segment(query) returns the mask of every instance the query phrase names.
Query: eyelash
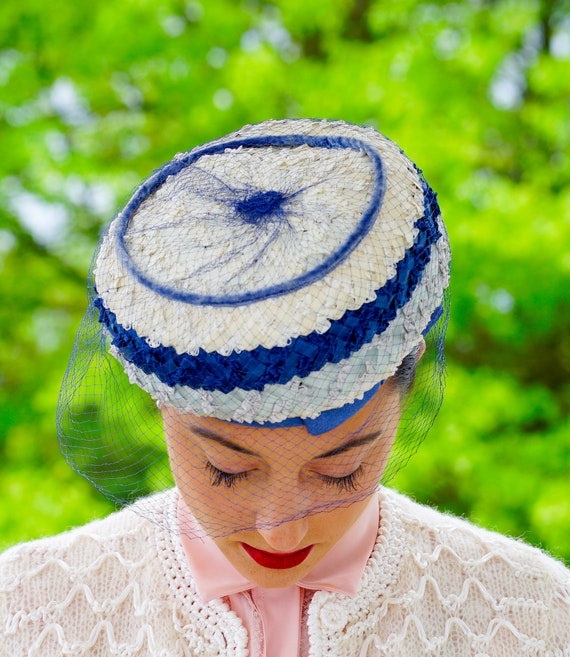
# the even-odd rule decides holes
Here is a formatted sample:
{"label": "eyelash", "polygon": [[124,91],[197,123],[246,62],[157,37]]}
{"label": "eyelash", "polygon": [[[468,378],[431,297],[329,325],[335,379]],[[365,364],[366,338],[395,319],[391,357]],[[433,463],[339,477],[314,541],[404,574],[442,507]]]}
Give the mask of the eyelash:
{"label": "eyelash", "polygon": [[239,480],[246,479],[248,475],[247,471],[236,473],[228,473],[217,468],[208,461],[206,464],[206,470],[209,472],[212,486],[219,486],[224,485],[228,488],[233,487]]}
{"label": "eyelash", "polygon": [[[228,488],[232,488],[238,481],[247,479],[248,475],[248,471],[236,473],[229,473],[216,468],[209,460],[206,464],[206,470],[209,472],[212,486],[219,486],[224,485]],[[356,470],[349,474],[341,477],[334,477],[322,474],[318,474],[319,478],[329,487],[336,487],[341,491],[347,492],[356,490],[358,486],[357,481],[362,472],[362,464]]]}
{"label": "eyelash", "polygon": [[318,476],[324,481],[327,486],[336,487],[341,491],[347,492],[354,491],[358,488],[358,479],[362,472],[362,464],[356,470],[349,474],[341,477],[333,477],[321,474]]}

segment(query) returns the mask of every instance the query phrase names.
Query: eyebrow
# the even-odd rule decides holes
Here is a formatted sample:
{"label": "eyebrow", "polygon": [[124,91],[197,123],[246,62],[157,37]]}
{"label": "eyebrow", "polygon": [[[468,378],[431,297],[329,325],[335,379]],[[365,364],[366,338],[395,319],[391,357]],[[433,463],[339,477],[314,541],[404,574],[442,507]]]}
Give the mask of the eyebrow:
{"label": "eyebrow", "polygon": [[[191,425],[190,428],[192,432],[202,437],[215,442],[234,451],[251,456],[262,458],[261,455],[231,441],[226,438],[206,429]],[[375,441],[382,432],[378,431],[373,433],[353,439],[339,446],[314,457],[312,460],[328,458]]]}
{"label": "eyebrow", "polygon": [[192,432],[202,437],[213,441],[225,447],[237,452],[256,457],[260,457],[260,455],[225,438],[211,431],[192,425],[189,427]]}
{"label": "eyebrow", "polygon": [[316,459],[321,459],[326,458],[340,454],[360,446],[368,444],[375,441],[379,436],[381,432],[379,431],[366,435],[349,441],[318,456],[314,457]]}

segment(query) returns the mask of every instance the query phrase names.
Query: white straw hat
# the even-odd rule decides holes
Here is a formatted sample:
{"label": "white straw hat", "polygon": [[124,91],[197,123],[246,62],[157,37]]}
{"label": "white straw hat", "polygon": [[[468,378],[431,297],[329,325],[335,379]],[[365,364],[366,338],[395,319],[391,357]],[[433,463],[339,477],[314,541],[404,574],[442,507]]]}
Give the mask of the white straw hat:
{"label": "white straw hat", "polygon": [[102,321],[113,336],[113,351],[133,381],[160,402],[190,412],[239,422],[276,423],[292,418],[311,418],[359,399],[374,386],[394,373],[404,357],[416,347],[440,309],[448,278],[449,248],[433,192],[398,147],[374,130],[340,122],[289,120],[257,124],[179,156],[149,177],[112,224],[101,245],[95,269],[95,283]]}

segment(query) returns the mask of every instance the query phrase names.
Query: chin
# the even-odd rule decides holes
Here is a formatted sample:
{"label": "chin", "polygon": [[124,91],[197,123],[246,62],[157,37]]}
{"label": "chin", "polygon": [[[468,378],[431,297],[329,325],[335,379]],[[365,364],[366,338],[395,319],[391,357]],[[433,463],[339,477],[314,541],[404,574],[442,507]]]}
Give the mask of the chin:
{"label": "chin", "polygon": [[261,588],[285,588],[296,584],[309,571],[305,568],[300,567],[289,569],[286,571],[274,571],[269,569],[265,569],[261,567],[257,567],[255,572],[248,575],[244,574],[252,583]]}

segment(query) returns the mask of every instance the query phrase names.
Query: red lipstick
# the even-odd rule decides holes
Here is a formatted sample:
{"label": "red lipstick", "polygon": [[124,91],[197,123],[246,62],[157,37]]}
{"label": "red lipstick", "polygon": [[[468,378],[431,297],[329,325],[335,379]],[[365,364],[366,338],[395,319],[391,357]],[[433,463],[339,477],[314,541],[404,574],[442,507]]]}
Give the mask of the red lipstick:
{"label": "red lipstick", "polygon": [[274,569],[285,569],[292,568],[299,565],[307,558],[313,547],[313,544],[300,550],[288,553],[272,553],[257,549],[245,543],[241,543],[242,547],[255,562],[264,567]]}

